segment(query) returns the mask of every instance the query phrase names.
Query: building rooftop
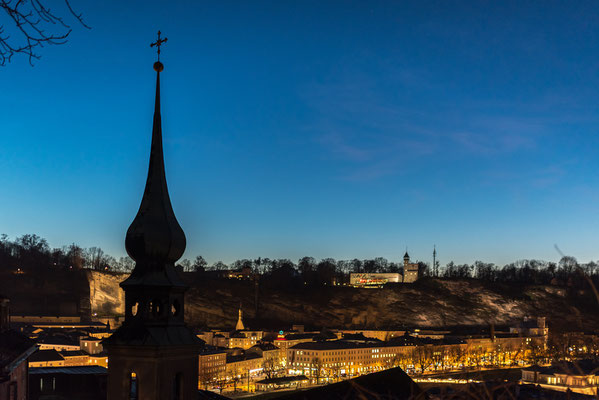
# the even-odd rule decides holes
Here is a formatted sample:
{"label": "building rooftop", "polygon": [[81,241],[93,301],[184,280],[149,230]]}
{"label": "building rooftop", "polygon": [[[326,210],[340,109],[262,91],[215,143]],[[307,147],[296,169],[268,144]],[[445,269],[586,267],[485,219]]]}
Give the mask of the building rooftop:
{"label": "building rooftop", "polygon": [[381,372],[365,375],[352,379],[303,391],[295,392],[277,398],[281,400],[301,400],[324,399],[332,400],[341,399],[379,400],[386,399],[402,400],[405,399],[425,399],[426,395],[412,379],[400,368],[393,368]]}
{"label": "building rooftop", "polygon": [[302,381],[306,381],[310,379],[304,375],[295,375],[293,376],[288,376],[265,379],[258,381],[255,383],[264,384],[272,384],[279,385],[293,382]]}
{"label": "building rooftop", "polygon": [[11,369],[10,365],[22,358],[25,359],[36,350],[36,343],[32,340],[21,334],[13,330],[7,330],[0,333],[0,372],[6,368]]}
{"label": "building rooftop", "polygon": [[29,368],[29,375],[52,374],[58,374],[79,375],[94,374],[92,375],[103,374],[107,374],[108,369],[103,367],[93,365],[95,366],[83,366],[61,367],[43,367]]}
{"label": "building rooftop", "polygon": [[279,347],[278,347],[271,343],[268,342],[264,343],[265,342],[254,345],[249,350],[255,349],[256,350],[268,351],[275,350],[280,350]]}
{"label": "building rooftop", "polygon": [[579,375],[599,375],[599,362],[587,359],[585,360],[581,360],[570,362],[563,361],[555,363],[550,366],[534,366],[522,369],[522,371],[533,371],[548,375],[561,374],[581,376]]}
{"label": "building rooftop", "polygon": [[63,361],[64,357],[60,353],[53,349],[47,350],[40,350],[35,353],[29,357],[29,362],[44,362],[59,361]]}
{"label": "building rooftop", "polygon": [[226,363],[230,363],[244,361],[259,358],[261,358],[261,356],[257,354],[253,353],[244,353],[246,354],[236,355],[227,355],[226,358]]}
{"label": "building rooftop", "polygon": [[64,357],[71,357],[84,356],[88,356],[88,354],[83,351],[79,350],[72,350],[66,351],[68,350],[63,350],[58,353]]}
{"label": "building rooftop", "polygon": [[291,349],[310,350],[326,350],[349,349],[361,348],[384,347],[388,347],[393,346],[385,342],[375,342],[377,341],[369,342],[365,342],[349,341],[341,339],[341,340],[326,341],[312,342],[306,342],[297,344],[291,347]]}

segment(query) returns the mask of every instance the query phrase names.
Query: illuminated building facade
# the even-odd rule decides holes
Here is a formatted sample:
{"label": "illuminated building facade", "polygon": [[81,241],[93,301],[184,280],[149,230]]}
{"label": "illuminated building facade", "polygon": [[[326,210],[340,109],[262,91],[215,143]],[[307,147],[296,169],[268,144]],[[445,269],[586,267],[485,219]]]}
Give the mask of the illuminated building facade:
{"label": "illuminated building facade", "polygon": [[229,339],[228,348],[235,348],[248,349],[257,344],[263,337],[263,331],[251,331],[238,331],[234,332],[230,335]]}
{"label": "illuminated building facade", "polygon": [[199,353],[199,378],[200,384],[206,388],[211,384],[225,377],[226,363],[226,352],[220,349],[211,346],[207,346]]}
{"label": "illuminated building facade", "polygon": [[398,283],[402,282],[402,278],[401,274],[397,273],[350,273],[350,285],[356,287],[381,287],[387,283]]}
{"label": "illuminated building facade", "polygon": [[318,379],[337,379],[342,376],[352,376],[381,370],[389,368],[397,362],[399,356],[411,350],[413,346],[395,346],[380,342],[376,343],[359,343],[342,340],[315,342],[308,342],[295,345],[287,350],[287,367],[291,374],[302,374]]}

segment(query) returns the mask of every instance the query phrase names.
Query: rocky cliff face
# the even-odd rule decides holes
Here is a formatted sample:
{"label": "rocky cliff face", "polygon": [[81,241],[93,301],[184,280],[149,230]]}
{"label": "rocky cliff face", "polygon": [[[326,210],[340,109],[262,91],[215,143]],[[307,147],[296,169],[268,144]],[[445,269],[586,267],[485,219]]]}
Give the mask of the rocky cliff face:
{"label": "rocky cliff face", "polygon": [[[214,328],[233,329],[237,320],[237,310],[241,301],[248,326],[278,327],[301,324],[316,328],[324,327],[337,328],[398,328],[404,326],[438,327],[460,325],[487,325],[491,323],[499,325],[515,322],[526,316],[546,316],[553,327],[567,327],[571,329],[597,329],[599,325],[598,303],[590,290],[574,292],[570,289],[547,286],[514,287],[505,285],[486,285],[474,280],[455,281],[423,280],[411,285],[399,284],[388,285],[382,289],[356,289],[348,287],[295,288],[289,289],[274,288],[263,284],[258,288],[258,306],[256,311],[256,289],[253,282],[228,280],[206,280],[193,274],[185,274],[190,287],[186,295],[186,319],[189,324]],[[123,313],[124,294],[117,284],[126,276],[92,272],[88,274],[91,311],[106,316]]]}
{"label": "rocky cliff face", "polygon": [[91,316],[109,317],[125,315],[124,305],[125,303],[124,292],[119,285],[128,275],[126,274],[109,274],[96,271],[86,271],[89,285],[89,292]]}

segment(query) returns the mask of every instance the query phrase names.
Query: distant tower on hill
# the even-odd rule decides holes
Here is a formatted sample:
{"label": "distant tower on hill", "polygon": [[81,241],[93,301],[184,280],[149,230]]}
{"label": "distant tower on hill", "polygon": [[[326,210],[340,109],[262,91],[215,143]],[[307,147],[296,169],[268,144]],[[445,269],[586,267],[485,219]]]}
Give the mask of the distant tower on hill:
{"label": "distant tower on hill", "polygon": [[404,262],[403,283],[411,283],[415,282],[418,278],[418,263],[410,263],[410,257],[406,249],[406,251],[403,258]]}
{"label": "distant tower on hill", "polygon": [[[139,211],[127,231],[125,243],[128,254],[135,262],[135,267],[129,277],[120,284],[125,292],[125,321],[103,344],[110,359],[108,371],[108,400],[162,400],[167,399],[180,400],[198,398],[198,358],[201,342],[184,323],[184,293],[187,287],[177,274],[174,264],[182,255],[186,246],[186,238],[174,214],[168,194],[163,153],[160,105],[160,74],[164,65],[158,61],[153,66],[157,73],[155,106],[148,175]],[[160,31],[156,45],[160,46],[166,39],[160,39]]]}
{"label": "distant tower on hill", "polygon": [[432,269],[433,275],[434,277],[438,277],[438,268],[436,260],[436,245],[434,245],[433,256],[433,262]]}
{"label": "distant tower on hill", "polygon": [[242,318],[243,317],[243,313],[241,304],[240,304],[238,312],[238,320],[236,326],[236,330],[240,331],[245,329]]}

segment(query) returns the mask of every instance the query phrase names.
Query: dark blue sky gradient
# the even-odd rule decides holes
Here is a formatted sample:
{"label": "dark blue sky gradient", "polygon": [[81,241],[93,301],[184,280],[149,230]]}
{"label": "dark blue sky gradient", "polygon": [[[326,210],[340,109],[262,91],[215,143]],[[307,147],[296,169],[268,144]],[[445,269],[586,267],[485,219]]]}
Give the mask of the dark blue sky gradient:
{"label": "dark blue sky gradient", "polygon": [[188,239],[186,258],[201,254],[210,262],[260,257],[295,259],[305,255],[343,259],[383,256],[398,261],[407,245],[414,259],[430,261],[433,244],[437,245],[440,261],[472,262],[479,259],[500,264],[523,258],[560,259],[553,244],[582,261],[598,260],[599,218],[599,6],[597,2],[507,1],[488,2],[420,1],[359,2],[343,1],[201,2],[183,1],[109,2],[72,0],[73,7],[83,13],[92,31],[76,25],[68,45],[44,48],[32,69],[22,57],[0,70],[0,231],[13,236],[37,232],[56,247],[75,242],[85,247],[97,245],[117,257],[124,255],[124,235],[139,206],[146,175],[150,141],[154,85],[154,51],[149,46],[159,28],[169,39],[163,51],[162,108],[167,174],[173,207]]}

